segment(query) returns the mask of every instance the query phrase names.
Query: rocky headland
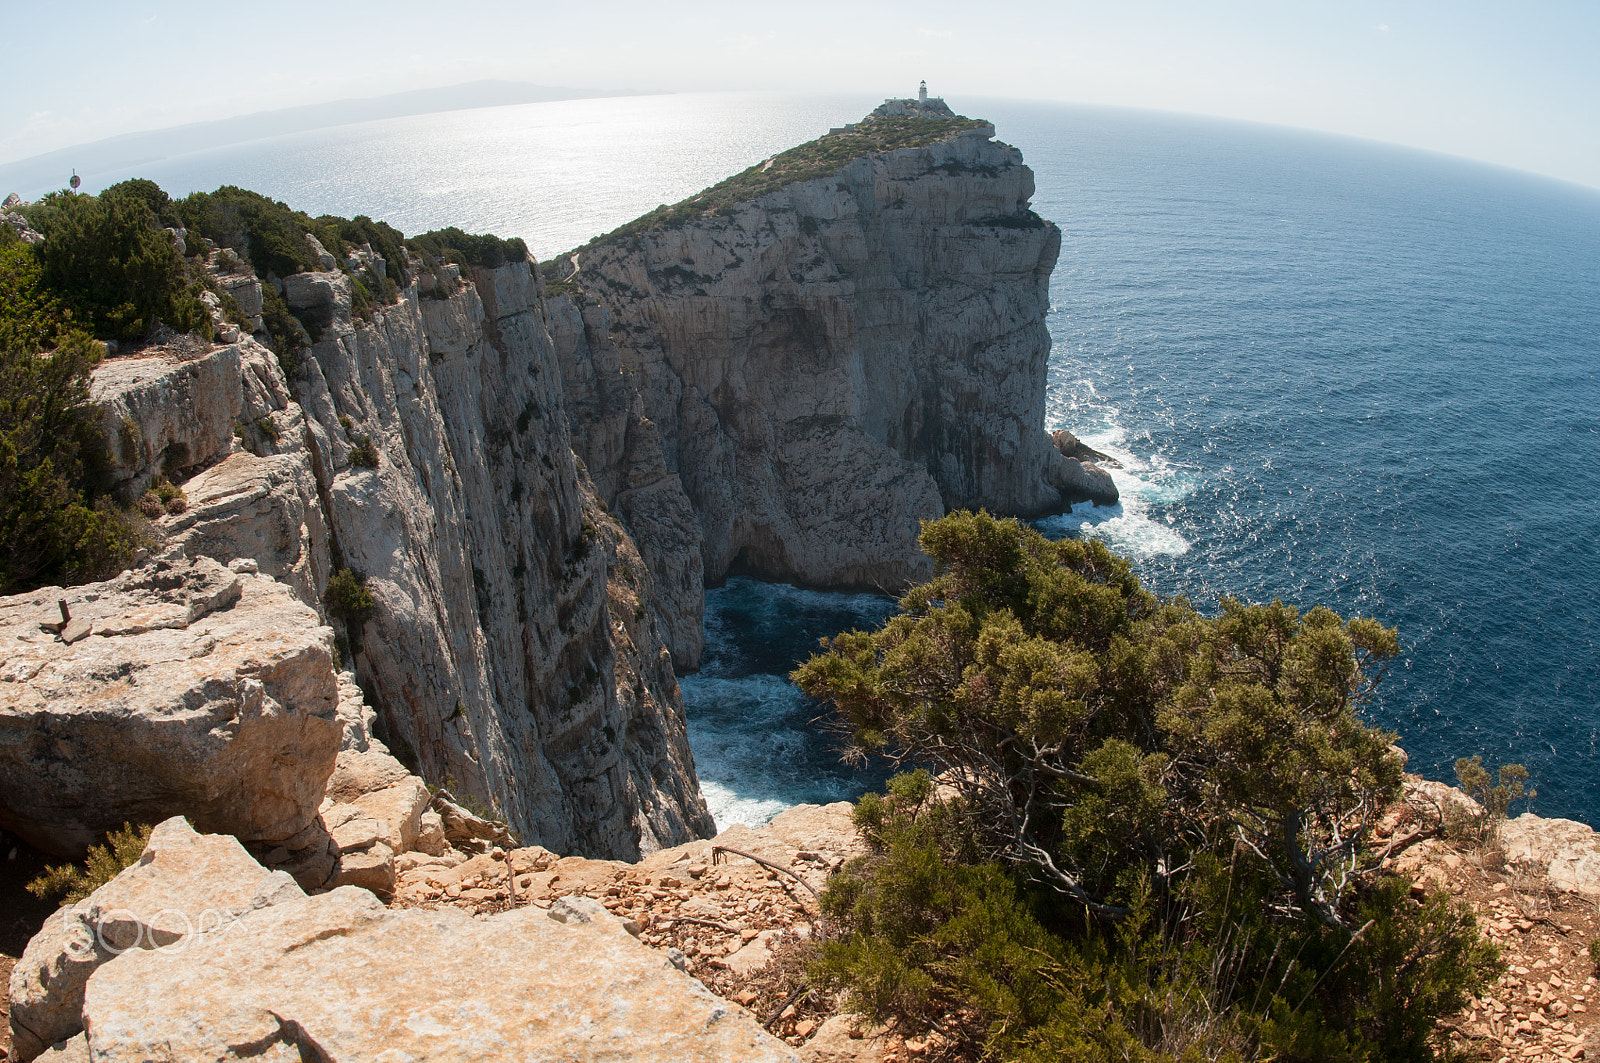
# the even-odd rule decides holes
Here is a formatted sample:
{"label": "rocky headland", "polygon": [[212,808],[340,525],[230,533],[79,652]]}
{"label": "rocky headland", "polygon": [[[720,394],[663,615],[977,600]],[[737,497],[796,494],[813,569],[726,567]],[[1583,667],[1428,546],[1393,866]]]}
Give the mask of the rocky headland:
{"label": "rocky headland", "polygon": [[598,407],[574,427],[574,444],[601,493],[636,533],[665,598],[686,591],[666,629],[679,667],[695,667],[699,654],[699,585],[736,573],[824,588],[898,591],[932,572],[916,541],[920,522],[960,507],[1027,516],[1056,512],[1078,501],[1116,502],[1111,477],[1079,455],[1064,455],[1043,429],[1049,277],[1059,252],[1061,231],[1032,211],[1033,175],[1016,149],[996,141],[988,122],[934,119],[936,134],[913,136],[923,125],[903,118],[906,136],[866,123],[774,157],[731,180],[546,264],[554,336],[610,378],[580,399]]}

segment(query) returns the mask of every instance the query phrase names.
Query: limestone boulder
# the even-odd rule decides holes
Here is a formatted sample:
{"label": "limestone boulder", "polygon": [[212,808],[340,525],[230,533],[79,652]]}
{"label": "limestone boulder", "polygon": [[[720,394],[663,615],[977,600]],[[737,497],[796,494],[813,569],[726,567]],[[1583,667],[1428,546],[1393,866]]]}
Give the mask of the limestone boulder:
{"label": "limestone boulder", "polygon": [[140,488],[159,473],[180,479],[187,471],[210,464],[232,452],[235,423],[242,409],[240,348],[237,344],[198,351],[185,347],[162,348],[150,354],[104,360],[92,371],[91,398],[101,407],[103,432],[112,459],[114,480]]}
{"label": "limestone boulder", "polygon": [[1427,817],[1430,822],[1447,823],[1458,820],[1475,820],[1484,815],[1485,810],[1481,804],[1461,790],[1447,784],[1408,773],[1403,776],[1403,794],[1405,802]]}
{"label": "limestone boulder", "polygon": [[829,1017],[798,1052],[805,1063],[881,1063],[889,1046],[882,1030],[873,1028],[857,1016],[842,1013]]}
{"label": "limestone boulder", "polygon": [[1499,842],[1508,864],[1543,874],[1552,888],[1581,895],[1587,898],[1600,898],[1600,836],[1587,824],[1565,819],[1548,819],[1526,813],[1501,824],[1499,828]]}
{"label": "limestone boulder", "polygon": [[330,568],[328,537],[316,493],[316,484],[306,453],[300,452],[260,456],[239,450],[191,478],[184,485],[189,507],[182,513],[161,521],[170,543],[189,556],[207,556],[225,563],[242,558],[255,561],[260,572],[289,585],[303,601],[317,601],[317,588],[326,584]]}
{"label": "limestone boulder", "polygon": [[1119,464],[1114,458],[1085,444],[1073,433],[1064,429],[1051,432],[1051,440],[1058,451],[1065,457],[1083,461],[1104,463],[1115,467]]}
{"label": "limestone boulder", "polygon": [[1111,475],[1093,462],[1069,457],[1060,457],[1053,476],[1053,482],[1065,498],[1076,500],[1087,500],[1099,506],[1113,506],[1119,502],[1119,492]]}
{"label": "limestone boulder", "polygon": [[83,1010],[92,1057],[105,1063],[152,1059],[317,1059],[327,1061],[561,1059],[655,1061],[795,1060],[788,1048],[765,1033],[748,1013],[719,999],[635,939],[594,901],[575,900],[548,911],[530,906],[479,920],[457,910],[390,910],[362,889],[341,888],[323,895],[272,905],[235,922],[230,933],[207,936],[177,957],[132,951],[103,966],[90,978]]}
{"label": "limestone boulder", "polygon": [[332,257],[328,256],[329,271],[323,272],[307,272],[294,274],[284,279],[284,299],[289,309],[297,314],[314,335],[330,329],[338,332],[349,331],[352,291],[349,278],[332,267]]}
{"label": "limestone boulder", "polygon": [[[184,814],[203,831],[233,834],[245,841],[276,842],[306,829],[316,817],[340,744],[331,631],[281,583],[259,575],[234,572],[210,558],[159,560],[106,582],[65,589],[51,588],[0,599],[0,824],[46,852],[77,857],[103,833],[128,821],[149,823]],[[60,625],[59,601],[88,634],[68,644],[47,625]]]}
{"label": "limestone boulder", "polygon": [[11,974],[9,993],[14,1056],[26,1062],[54,1044],[82,1032],[83,989],[96,969],[116,956],[135,949],[153,949],[169,955],[182,950],[198,935],[221,933],[245,912],[305,895],[286,874],[264,870],[232,836],[198,834],[179,816],[156,825],[140,860],[76,905],[60,910],[30,942]]}

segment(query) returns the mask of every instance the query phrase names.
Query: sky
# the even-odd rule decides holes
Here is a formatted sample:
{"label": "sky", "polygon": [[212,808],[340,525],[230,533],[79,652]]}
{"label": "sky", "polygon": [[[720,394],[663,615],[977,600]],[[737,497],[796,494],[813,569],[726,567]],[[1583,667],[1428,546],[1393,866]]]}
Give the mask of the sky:
{"label": "sky", "polygon": [[1600,188],[1600,0],[1523,0],[1519,3],[1266,0],[1050,0],[1046,2],[878,0],[533,3],[528,0],[385,0],[377,5],[328,0],[239,5],[183,0],[0,0],[0,18],[8,43],[0,74],[0,164],[115,135],[323,101],[497,78],[587,90],[688,91],[764,89],[909,95],[923,77],[936,95],[1032,98],[1212,115],[1356,136],[1463,156]]}

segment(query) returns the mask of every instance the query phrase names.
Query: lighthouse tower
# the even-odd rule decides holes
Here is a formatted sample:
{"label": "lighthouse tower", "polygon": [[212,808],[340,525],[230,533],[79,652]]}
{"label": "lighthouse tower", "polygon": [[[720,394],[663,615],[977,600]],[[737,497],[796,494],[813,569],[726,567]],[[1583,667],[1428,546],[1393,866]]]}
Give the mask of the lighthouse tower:
{"label": "lighthouse tower", "polygon": [[925,107],[928,99],[928,94],[926,81],[922,79],[919,89],[919,95],[918,99],[921,106]]}

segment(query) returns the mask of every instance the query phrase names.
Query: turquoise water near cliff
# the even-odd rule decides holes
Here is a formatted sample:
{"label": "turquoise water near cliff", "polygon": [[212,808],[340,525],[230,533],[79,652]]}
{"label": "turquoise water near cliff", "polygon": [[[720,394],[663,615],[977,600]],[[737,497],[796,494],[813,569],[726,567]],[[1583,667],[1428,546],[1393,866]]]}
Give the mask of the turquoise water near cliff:
{"label": "turquoise water near cliff", "polygon": [[[1132,111],[953,99],[958,110],[991,118],[1037,172],[1036,208],[1065,231],[1052,289],[1049,427],[1066,427],[1122,460],[1123,505],[1042,522],[1051,534],[1095,534],[1132,556],[1149,584],[1212,608],[1221,594],[1325,605],[1399,626],[1404,653],[1388,675],[1374,718],[1399,732],[1417,770],[1444,779],[1458,754],[1525,762],[1535,775],[1540,813],[1600,820],[1600,234],[1600,193],[1457,160],[1281,129]],[[91,187],[137,173],[177,193],[231,182],[267,192],[311,212],[368,213],[412,232],[447,224],[524,236],[538,255],[561,250],[864,112],[873,99],[739,94],[572,101],[396,119],[146,161],[91,177]],[[709,595],[707,668],[683,683],[699,771],[719,822],[760,819],[791,802],[852,796],[877,778],[841,767],[831,740],[812,723],[817,711],[781,678],[827,631],[881,620],[889,603],[869,597],[824,595],[736,580]]]}

